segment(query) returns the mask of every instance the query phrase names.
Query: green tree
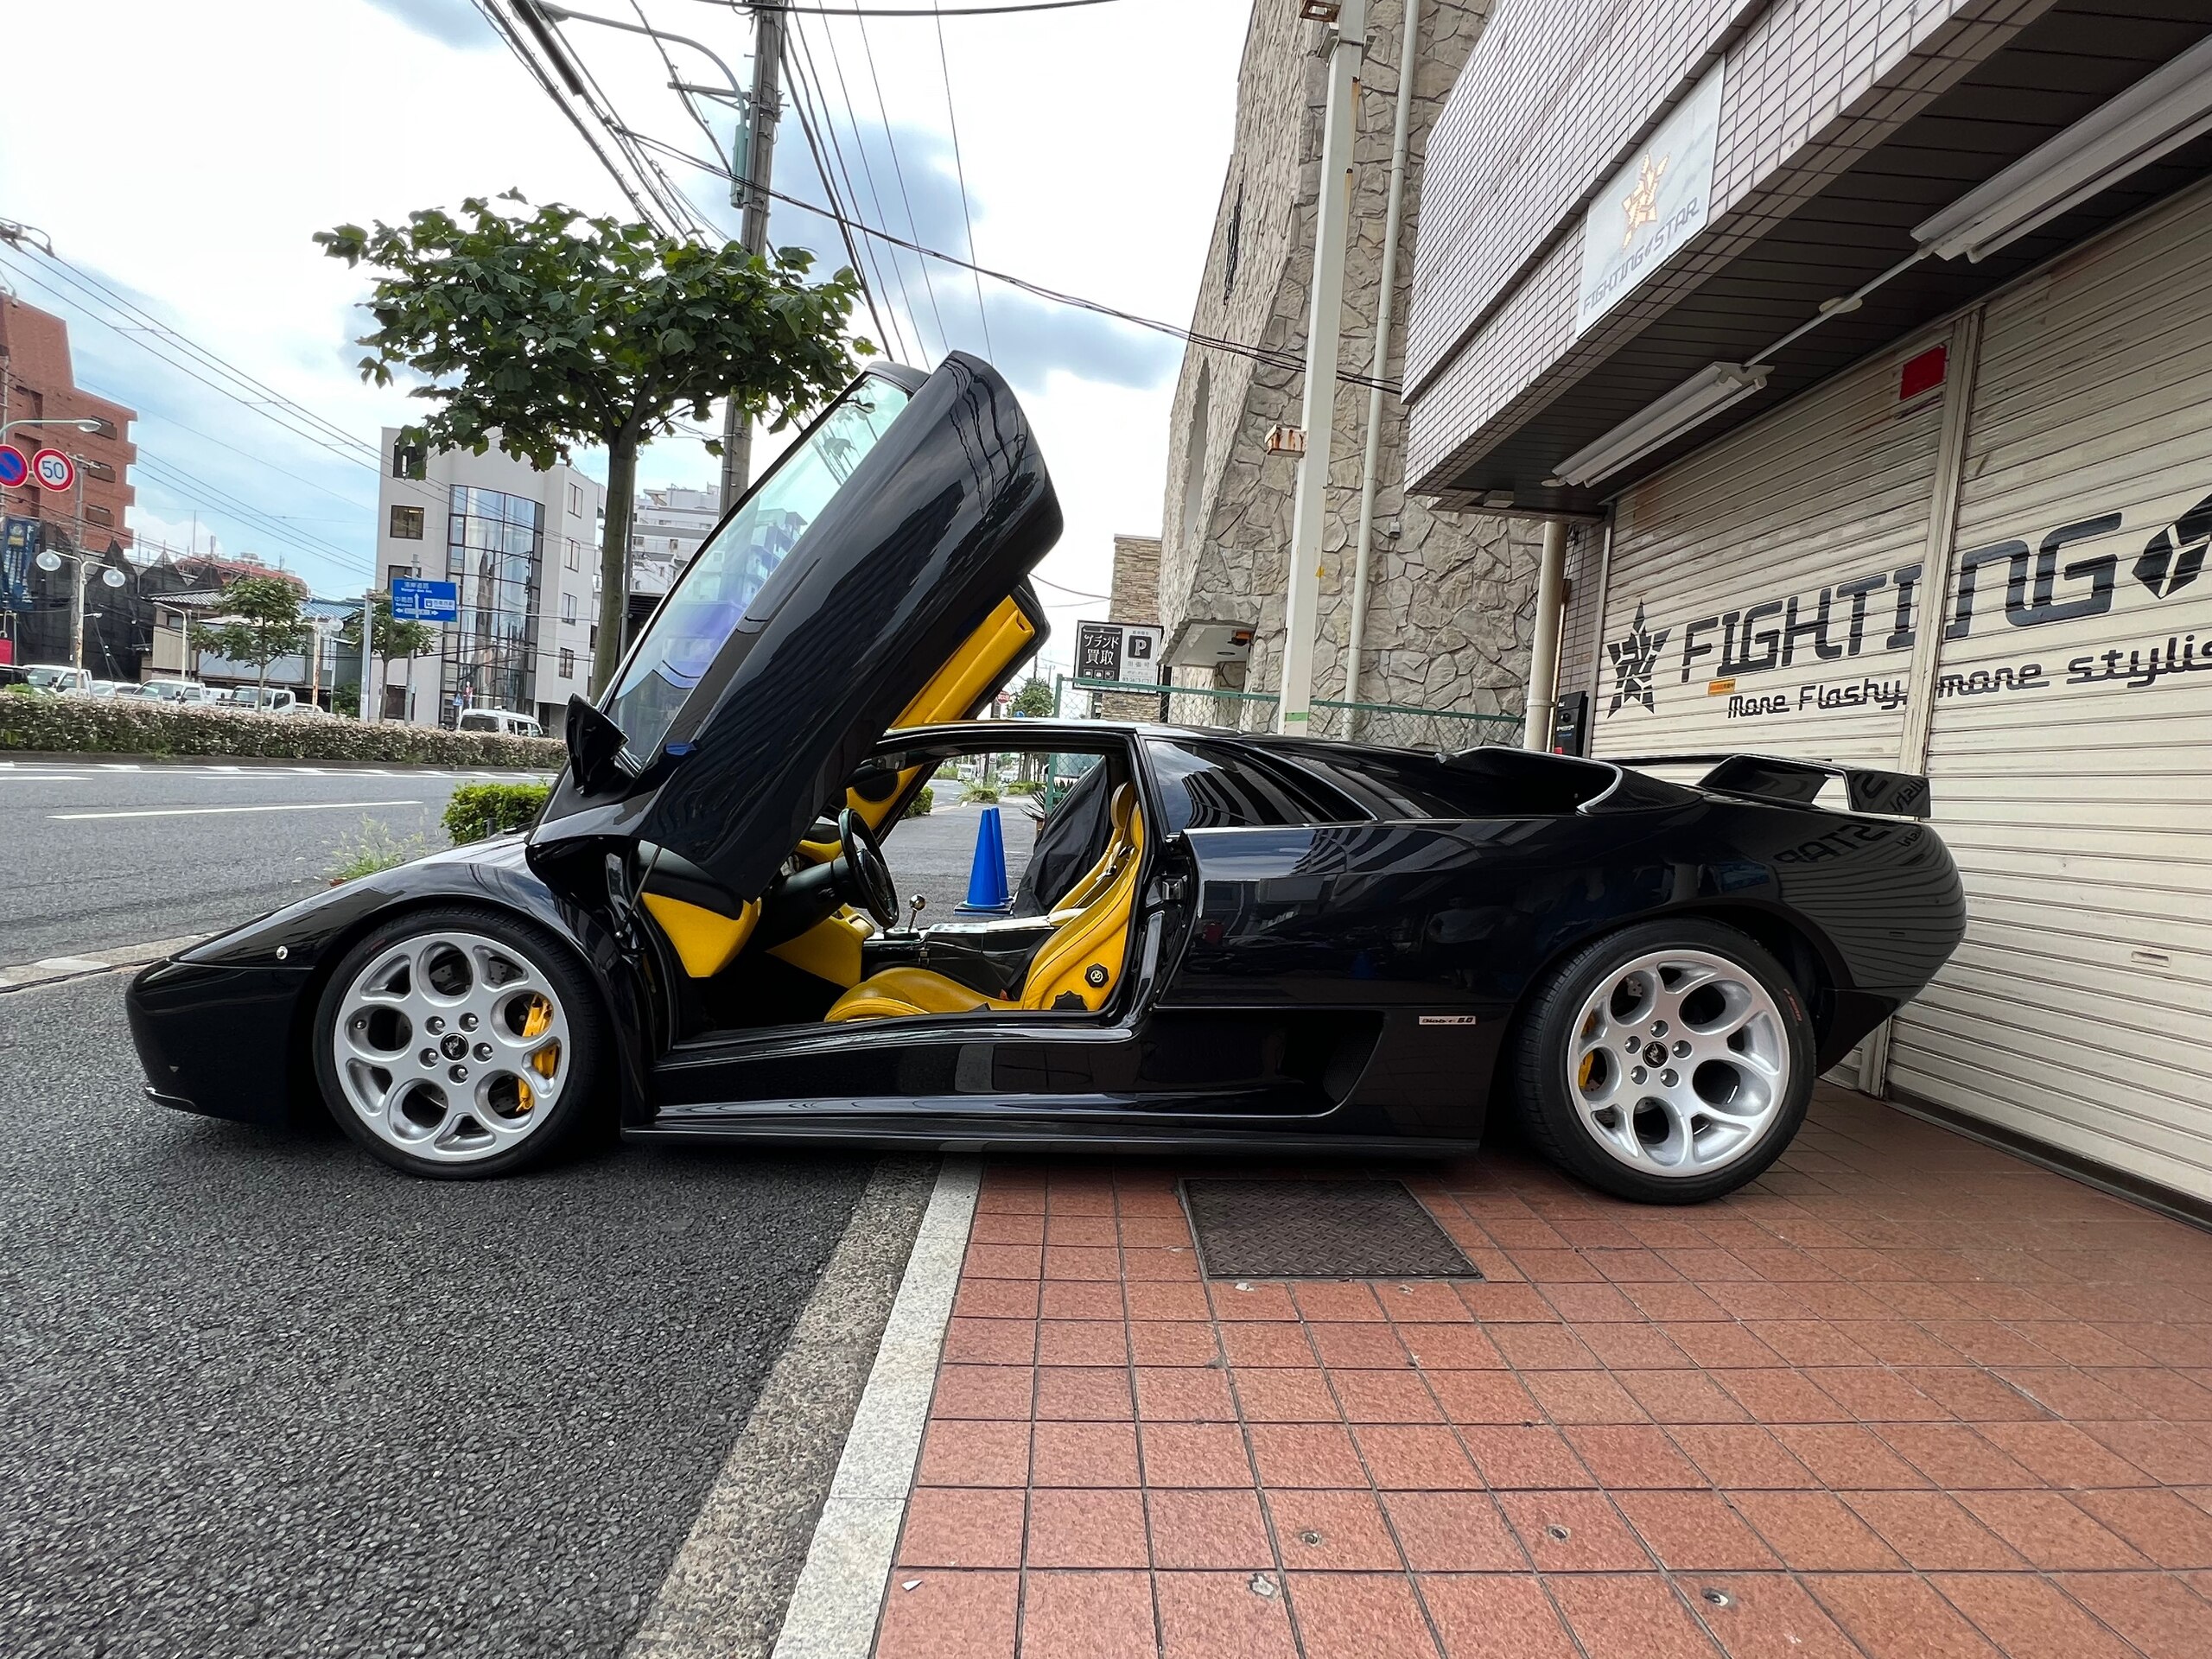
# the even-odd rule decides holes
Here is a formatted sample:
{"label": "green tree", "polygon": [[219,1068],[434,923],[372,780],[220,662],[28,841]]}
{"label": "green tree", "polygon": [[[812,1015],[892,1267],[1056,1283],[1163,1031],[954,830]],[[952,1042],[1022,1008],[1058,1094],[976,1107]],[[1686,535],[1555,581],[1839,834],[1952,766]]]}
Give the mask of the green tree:
{"label": "green tree", "polygon": [[[380,593],[374,595],[372,626],[372,655],[378,660],[397,660],[430,654],[437,649],[438,636],[431,626],[416,620],[395,620],[389,596]],[[343,624],[334,636],[335,649],[342,653],[349,651],[357,659],[361,647],[358,611]]]}
{"label": "green tree", "polygon": [[1054,701],[1052,688],[1040,677],[1032,677],[1020,687],[1011,701],[1009,711],[1012,715],[1031,718],[1047,718],[1053,713]]}
{"label": "green tree", "polygon": [[750,257],[736,244],[714,248],[665,237],[647,226],[588,216],[556,203],[537,208],[508,191],[526,212],[510,218],[478,197],[464,201],[458,218],[437,208],[412,213],[405,225],[343,226],[315,235],[327,254],[378,273],[367,307],[378,327],[359,342],[373,349],[359,365],[365,380],[389,385],[396,365],[423,378],[410,394],[438,405],[410,435],[429,444],[484,454],[492,445],[542,468],[566,460],[575,444],[604,445],[609,456],[594,691],[610,678],[621,651],[629,541],[639,449],[683,413],[704,422],[716,400],[730,397],[778,431],[842,387],[856,372],[851,353],[872,354],[871,342],[845,334],[860,283],[849,268],[821,283],[805,283],[812,255],[795,247]]}
{"label": "green tree", "polygon": [[197,632],[200,644],[235,662],[252,664],[257,670],[257,690],[265,690],[268,664],[277,658],[307,652],[311,631],[302,613],[302,594],[291,582],[277,576],[249,575],[237,578],[223,588],[216,620]]}

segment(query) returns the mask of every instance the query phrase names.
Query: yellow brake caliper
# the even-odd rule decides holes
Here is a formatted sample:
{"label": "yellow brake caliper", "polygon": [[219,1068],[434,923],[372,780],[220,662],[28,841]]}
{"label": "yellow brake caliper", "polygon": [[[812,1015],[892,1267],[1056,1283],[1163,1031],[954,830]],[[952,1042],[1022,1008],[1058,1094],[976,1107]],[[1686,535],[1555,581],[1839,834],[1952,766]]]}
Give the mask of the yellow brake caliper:
{"label": "yellow brake caliper", "polygon": [[[543,997],[533,997],[527,1011],[521,1035],[525,1041],[543,1035],[550,1027],[552,1008]],[[550,1079],[555,1073],[560,1057],[559,1044],[551,1042],[531,1056],[529,1064],[543,1077]],[[534,1092],[526,1081],[517,1079],[519,1094],[518,1110],[526,1113],[534,1106]]]}

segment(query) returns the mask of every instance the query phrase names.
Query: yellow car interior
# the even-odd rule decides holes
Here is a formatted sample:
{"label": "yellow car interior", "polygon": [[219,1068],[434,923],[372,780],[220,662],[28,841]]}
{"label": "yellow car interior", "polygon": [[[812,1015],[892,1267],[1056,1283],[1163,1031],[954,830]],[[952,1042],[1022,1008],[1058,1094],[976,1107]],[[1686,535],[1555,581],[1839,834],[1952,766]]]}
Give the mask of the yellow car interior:
{"label": "yellow car interior", "polygon": [[836,1001],[825,1018],[830,1023],[925,1014],[963,1013],[986,1008],[1006,1012],[1101,1007],[1122,978],[1142,850],[1142,823],[1135,786],[1126,781],[1116,789],[1112,804],[1113,830],[1107,853],[1078,887],[1090,890],[1087,902],[1058,907],[1051,918],[1057,925],[1030,964],[1019,999],[994,998],[924,967],[897,966],[884,969],[857,983]]}
{"label": "yellow car interior", "polygon": [[[1037,923],[1043,937],[1014,995],[994,995],[930,968],[901,963],[868,972],[866,957],[880,930],[867,915],[846,904],[789,938],[760,929],[763,903],[748,899],[733,915],[703,903],[698,888],[647,871],[640,897],[700,999],[716,1008],[703,1022],[716,1027],[781,1023],[794,1016],[835,1023],[946,1013],[1099,1010],[1122,980],[1143,847],[1143,825],[1136,790],[1124,779],[1111,792],[1109,834],[1103,854]],[[1005,600],[901,712],[894,730],[971,718],[1039,638],[1037,624],[1015,599]],[[868,777],[846,792],[846,804],[877,833],[890,828],[935,761]],[[839,844],[817,831],[794,848],[793,867],[825,864],[839,856]]]}

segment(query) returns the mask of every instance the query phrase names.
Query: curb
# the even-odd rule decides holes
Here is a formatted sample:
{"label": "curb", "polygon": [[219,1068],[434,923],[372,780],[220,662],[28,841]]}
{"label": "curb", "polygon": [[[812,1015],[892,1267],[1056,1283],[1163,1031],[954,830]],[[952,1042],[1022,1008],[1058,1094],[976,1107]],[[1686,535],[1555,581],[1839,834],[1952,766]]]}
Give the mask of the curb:
{"label": "curb", "polygon": [[878,1162],[815,1287],[642,1620],[623,1649],[624,1659],[762,1659],[772,1645],[831,1482],[839,1446],[861,1396],[934,1182],[934,1160],[902,1158]]}
{"label": "curb", "polygon": [[775,1659],[868,1659],[874,1643],[884,1592],[916,1471],[944,1338],[968,1243],[980,1180],[980,1160],[965,1156],[944,1161],[918,1234],[773,1653]]}
{"label": "curb", "polygon": [[203,932],[73,956],[49,958],[0,969],[0,994],[124,969],[142,966],[163,958],[212,936]]}

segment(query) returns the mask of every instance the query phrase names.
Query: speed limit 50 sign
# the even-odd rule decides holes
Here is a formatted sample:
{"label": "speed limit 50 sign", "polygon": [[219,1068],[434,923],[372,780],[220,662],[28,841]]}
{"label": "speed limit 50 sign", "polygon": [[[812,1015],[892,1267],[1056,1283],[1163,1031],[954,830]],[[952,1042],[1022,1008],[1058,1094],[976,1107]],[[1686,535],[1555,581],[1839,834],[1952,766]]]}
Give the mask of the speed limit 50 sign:
{"label": "speed limit 50 sign", "polygon": [[67,492],[73,486],[76,475],[75,467],[69,456],[59,449],[48,448],[38,450],[32,459],[31,472],[41,487],[53,492]]}

